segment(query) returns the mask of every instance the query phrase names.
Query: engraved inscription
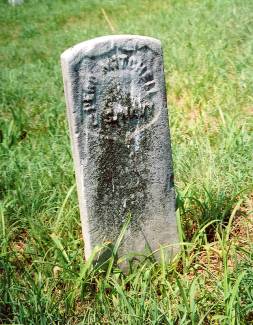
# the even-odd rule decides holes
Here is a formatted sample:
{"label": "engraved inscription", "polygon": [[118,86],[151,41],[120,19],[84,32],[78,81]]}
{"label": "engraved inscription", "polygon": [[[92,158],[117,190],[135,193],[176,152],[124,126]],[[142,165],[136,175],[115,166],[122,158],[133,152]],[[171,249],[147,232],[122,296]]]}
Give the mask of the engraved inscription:
{"label": "engraved inscription", "polygon": [[[85,58],[81,71],[80,78],[82,87],[81,91],[82,105],[85,123],[88,130],[96,131],[101,134],[111,135],[109,134],[119,135],[122,133],[131,132],[148,123],[154,118],[154,114],[155,106],[152,97],[157,92],[155,79],[152,70],[152,66],[148,66],[147,62],[143,62],[141,55],[138,51],[130,51],[130,53],[125,53],[116,48],[113,52],[103,57],[96,57],[96,64],[93,64],[93,70],[91,67],[92,58]],[[85,74],[86,66],[89,66],[89,73]]]}

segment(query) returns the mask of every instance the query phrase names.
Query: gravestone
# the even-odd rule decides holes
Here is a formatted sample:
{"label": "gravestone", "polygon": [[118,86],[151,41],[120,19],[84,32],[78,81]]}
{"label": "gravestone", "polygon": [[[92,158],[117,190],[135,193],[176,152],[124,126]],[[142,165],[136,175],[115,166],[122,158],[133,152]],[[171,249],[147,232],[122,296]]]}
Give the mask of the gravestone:
{"label": "gravestone", "polygon": [[[85,256],[89,257],[94,246],[106,242],[115,242],[129,213],[131,220],[120,248],[120,255],[130,253],[145,253],[159,249],[160,245],[174,244],[178,242],[175,212],[175,202],[173,182],[173,174],[168,123],[168,117],[162,53],[160,41],[152,38],[132,35],[119,35],[96,38],[79,44],[65,51],[61,57],[65,93],[74,160],[83,233],[85,244]],[[167,254],[173,252],[171,247],[165,250]]]}

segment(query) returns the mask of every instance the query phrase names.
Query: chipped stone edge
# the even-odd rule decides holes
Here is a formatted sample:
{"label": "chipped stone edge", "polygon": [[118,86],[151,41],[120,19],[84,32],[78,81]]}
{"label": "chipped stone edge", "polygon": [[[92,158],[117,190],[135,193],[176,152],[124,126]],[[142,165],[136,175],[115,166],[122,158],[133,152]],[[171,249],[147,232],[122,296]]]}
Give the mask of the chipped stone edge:
{"label": "chipped stone edge", "polygon": [[71,66],[68,61],[61,57],[61,65],[63,78],[65,99],[66,101],[68,122],[69,128],[69,132],[72,150],[74,164],[76,184],[77,184],[77,190],[81,223],[82,223],[82,228],[83,238],[85,238],[85,257],[88,258],[91,254],[92,250],[90,236],[88,220],[86,216],[88,215],[86,201],[85,187],[83,183],[83,176],[82,169],[80,165],[80,158],[78,152],[78,142],[75,138],[76,134],[75,129],[75,118],[73,110],[74,106],[74,98],[71,80]]}

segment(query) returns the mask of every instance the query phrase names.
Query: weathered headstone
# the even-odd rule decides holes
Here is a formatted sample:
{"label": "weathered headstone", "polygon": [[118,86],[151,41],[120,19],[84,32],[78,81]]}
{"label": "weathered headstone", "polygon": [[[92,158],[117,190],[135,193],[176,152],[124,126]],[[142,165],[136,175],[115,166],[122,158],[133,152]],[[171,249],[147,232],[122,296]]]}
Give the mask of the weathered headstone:
{"label": "weathered headstone", "polygon": [[119,35],[96,38],[76,45],[63,53],[61,59],[73,152],[84,239],[86,257],[90,256],[91,252],[95,245],[116,240],[125,221],[127,214],[131,212],[132,218],[120,249],[120,254],[132,252],[145,252],[158,249],[160,245],[173,244],[178,242],[175,213],[175,204],[171,152],[168,125],[168,117],[161,45],[158,40],[147,37],[127,35]]}

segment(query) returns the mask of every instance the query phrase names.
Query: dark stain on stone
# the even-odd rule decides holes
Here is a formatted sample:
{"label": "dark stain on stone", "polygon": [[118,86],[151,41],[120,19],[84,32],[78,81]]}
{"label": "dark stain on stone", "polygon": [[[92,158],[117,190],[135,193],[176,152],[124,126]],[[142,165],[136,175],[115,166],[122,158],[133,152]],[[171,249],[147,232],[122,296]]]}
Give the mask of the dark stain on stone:
{"label": "dark stain on stone", "polygon": [[[146,129],[140,136],[137,151],[134,137],[128,143],[115,139],[115,135],[122,140],[125,138],[126,134],[129,130],[134,131],[138,122],[145,117],[137,116],[138,112],[129,114],[129,112],[134,112],[129,94],[122,95],[115,91],[108,92],[102,114],[102,120],[100,133],[98,141],[97,176],[97,186],[94,205],[95,207],[94,215],[99,218],[97,223],[101,228],[101,232],[110,234],[110,238],[113,233],[115,239],[119,234],[120,230],[126,219],[128,213],[132,213],[132,221],[130,227],[137,231],[144,216],[145,206],[147,203],[148,181],[148,169],[145,163],[149,149],[148,132]],[[111,103],[124,106],[125,111],[128,115],[122,115],[115,120],[109,122],[108,128],[108,107],[110,108]],[[129,122],[124,124],[123,117],[127,118]]]}

